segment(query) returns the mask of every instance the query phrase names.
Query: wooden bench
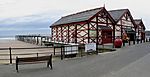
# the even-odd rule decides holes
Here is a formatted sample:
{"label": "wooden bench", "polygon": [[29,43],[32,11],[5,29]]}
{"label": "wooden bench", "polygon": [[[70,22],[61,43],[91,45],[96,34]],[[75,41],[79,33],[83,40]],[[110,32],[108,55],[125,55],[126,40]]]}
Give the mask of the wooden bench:
{"label": "wooden bench", "polygon": [[38,63],[47,62],[47,67],[49,67],[50,66],[52,70],[52,53],[50,56],[46,56],[34,57],[30,57],[20,58],[16,57],[16,69],[18,73],[18,65],[25,64],[34,64]]}

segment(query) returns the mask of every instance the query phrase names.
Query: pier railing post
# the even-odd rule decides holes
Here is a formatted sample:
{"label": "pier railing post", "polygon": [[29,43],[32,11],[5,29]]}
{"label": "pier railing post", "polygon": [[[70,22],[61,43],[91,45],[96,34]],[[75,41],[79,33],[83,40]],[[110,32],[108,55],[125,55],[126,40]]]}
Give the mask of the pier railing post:
{"label": "pier railing post", "polygon": [[37,46],[39,44],[39,40],[37,35],[37,44],[36,42]]}
{"label": "pier railing post", "polygon": [[10,59],[10,64],[12,64],[12,58],[11,47],[9,47]]}
{"label": "pier railing post", "polygon": [[42,47],[42,43],[43,39],[42,41],[43,38],[41,36],[41,45]]}

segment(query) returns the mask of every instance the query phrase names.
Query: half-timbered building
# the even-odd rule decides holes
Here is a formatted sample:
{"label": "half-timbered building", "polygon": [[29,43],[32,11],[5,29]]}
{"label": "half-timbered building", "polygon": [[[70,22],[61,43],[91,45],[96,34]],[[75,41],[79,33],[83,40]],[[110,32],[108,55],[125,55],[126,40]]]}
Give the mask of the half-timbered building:
{"label": "half-timbered building", "polygon": [[143,19],[136,19],[134,20],[137,26],[136,33],[136,37],[140,40],[145,40],[145,29],[146,29],[142,20]]}
{"label": "half-timbered building", "polygon": [[[114,27],[115,22],[111,16],[104,7],[100,7],[102,8],[97,8],[84,11],[73,14],[66,16],[65,16],[61,18],[53,24],[49,27],[51,27],[52,35],[52,41],[55,41],[67,43],[76,43],[81,44],[94,43],[98,44],[113,43],[115,34],[115,25]],[[127,15],[126,13],[125,15]]]}
{"label": "half-timbered building", "polygon": [[118,37],[123,38],[123,36],[124,34],[128,36],[131,41],[135,40],[136,36],[136,25],[130,12],[128,9],[120,9],[118,10],[112,10],[108,11],[111,16],[112,16],[116,23],[115,28],[115,37]]}

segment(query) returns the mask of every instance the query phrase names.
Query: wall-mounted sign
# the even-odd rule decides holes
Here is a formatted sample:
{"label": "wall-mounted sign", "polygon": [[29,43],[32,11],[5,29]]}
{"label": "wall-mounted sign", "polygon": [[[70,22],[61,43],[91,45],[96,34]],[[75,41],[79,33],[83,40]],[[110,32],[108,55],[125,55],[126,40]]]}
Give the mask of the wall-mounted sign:
{"label": "wall-mounted sign", "polygon": [[91,52],[96,51],[96,43],[89,43],[85,45],[85,52]]}

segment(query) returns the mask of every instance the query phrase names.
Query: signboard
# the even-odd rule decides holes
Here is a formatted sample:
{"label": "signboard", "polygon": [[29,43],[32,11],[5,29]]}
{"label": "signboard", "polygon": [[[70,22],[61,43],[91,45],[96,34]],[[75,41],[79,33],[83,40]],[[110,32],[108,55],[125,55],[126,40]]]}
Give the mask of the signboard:
{"label": "signboard", "polygon": [[85,45],[85,52],[91,52],[96,51],[96,43],[89,43]]}
{"label": "signboard", "polygon": [[65,55],[73,54],[77,54],[78,52],[78,46],[66,46],[64,47],[65,53]]}
{"label": "signboard", "polygon": [[96,30],[90,30],[90,37],[96,37]]}

